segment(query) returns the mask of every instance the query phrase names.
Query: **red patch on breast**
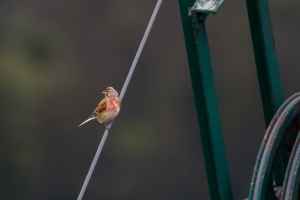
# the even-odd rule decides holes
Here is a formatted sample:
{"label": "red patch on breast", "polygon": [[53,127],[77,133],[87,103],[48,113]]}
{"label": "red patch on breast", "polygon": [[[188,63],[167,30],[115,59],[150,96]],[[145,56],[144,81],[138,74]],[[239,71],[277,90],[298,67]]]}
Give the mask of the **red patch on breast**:
{"label": "red patch on breast", "polygon": [[113,111],[116,110],[120,109],[121,108],[121,104],[119,100],[115,99],[109,99],[108,102],[108,109]]}

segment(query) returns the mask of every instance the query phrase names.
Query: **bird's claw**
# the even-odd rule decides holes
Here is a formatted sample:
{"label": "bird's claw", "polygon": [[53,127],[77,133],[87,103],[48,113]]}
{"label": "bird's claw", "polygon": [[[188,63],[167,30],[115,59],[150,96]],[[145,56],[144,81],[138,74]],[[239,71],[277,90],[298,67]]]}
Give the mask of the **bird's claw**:
{"label": "bird's claw", "polygon": [[104,124],[106,128],[106,130],[110,133],[111,128],[109,127],[105,124]]}

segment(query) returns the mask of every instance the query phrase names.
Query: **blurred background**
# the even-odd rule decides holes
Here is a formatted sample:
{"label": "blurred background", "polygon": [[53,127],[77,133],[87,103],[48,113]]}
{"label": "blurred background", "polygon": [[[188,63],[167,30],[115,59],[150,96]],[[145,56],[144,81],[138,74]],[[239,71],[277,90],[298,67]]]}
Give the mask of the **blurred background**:
{"label": "blurred background", "polygon": [[[84,1],[74,0],[26,0],[1,0],[0,5],[0,90],[1,94],[0,159],[0,199],[76,199],[80,190],[104,131],[104,126],[93,121],[79,128],[77,126],[89,116],[103,96],[100,92],[108,86],[113,86],[120,91],[156,3],[156,0],[146,1],[132,0],[128,1],[88,0]],[[83,199],[107,199],[111,200],[130,199],[179,199],[209,199],[208,188],[192,90],[178,5],[178,1],[164,1],[123,101],[122,109],[111,131]],[[246,8],[245,1],[234,0],[226,1],[215,16],[209,16],[207,20],[207,28],[222,125],[234,199],[242,199],[247,196],[256,156],[266,128],[264,122]],[[294,93],[300,91],[299,77],[300,15],[299,11],[300,1],[274,1],[270,3],[275,41],[284,95],[285,99]]]}

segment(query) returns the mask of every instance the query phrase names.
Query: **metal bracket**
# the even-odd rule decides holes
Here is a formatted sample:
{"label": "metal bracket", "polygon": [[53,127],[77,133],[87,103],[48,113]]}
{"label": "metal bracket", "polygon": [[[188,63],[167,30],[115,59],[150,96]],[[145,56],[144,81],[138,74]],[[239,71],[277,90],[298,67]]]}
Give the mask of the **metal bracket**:
{"label": "metal bracket", "polygon": [[218,11],[224,0],[196,0],[196,1],[192,7],[191,9],[192,11],[208,13],[214,14]]}

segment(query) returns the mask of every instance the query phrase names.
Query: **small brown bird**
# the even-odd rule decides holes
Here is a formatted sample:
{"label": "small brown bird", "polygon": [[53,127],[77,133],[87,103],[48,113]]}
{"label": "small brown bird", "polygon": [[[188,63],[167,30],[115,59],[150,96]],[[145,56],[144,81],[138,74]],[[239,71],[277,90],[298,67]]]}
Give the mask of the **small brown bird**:
{"label": "small brown bird", "polygon": [[117,116],[119,112],[121,107],[121,103],[118,97],[118,92],[112,87],[108,87],[102,92],[105,96],[105,97],[98,105],[95,109],[91,116],[86,120],[77,127],[79,127],[87,122],[92,120],[97,119],[99,123],[103,123],[108,131],[110,131],[110,128],[108,128],[106,123],[110,122],[111,121]]}

